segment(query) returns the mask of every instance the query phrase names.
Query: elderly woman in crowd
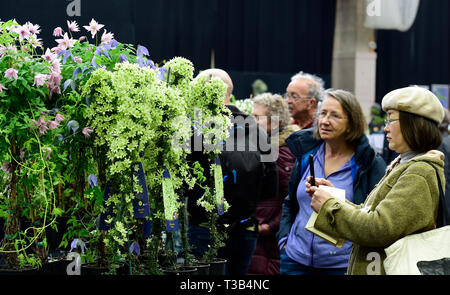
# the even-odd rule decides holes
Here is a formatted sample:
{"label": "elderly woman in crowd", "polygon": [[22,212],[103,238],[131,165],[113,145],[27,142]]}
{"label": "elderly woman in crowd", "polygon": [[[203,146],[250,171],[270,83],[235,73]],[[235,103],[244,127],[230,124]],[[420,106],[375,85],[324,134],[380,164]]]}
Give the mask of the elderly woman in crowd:
{"label": "elderly woman in crowd", "polygon": [[289,193],[284,202],[280,229],[277,234],[281,251],[281,274],[297,275],[318,274],[329,274],[333,275],[346,274],[352,244],[348,241],[339,249],[304,228],[313,212],[311,205],[311,198],[305,190],[305,185],[310,174],[310,167],[308,163],[308,156],[313,154],[315,176],[330,181],[340,188],[345,189],[346,199],[357,204],[363,203],[369,193],[383,176],[386,167],[384,161],[376,153],[370,145],[364,133],[367,125],[360,105],[354,95],[344,90],[326,90],[324,99],[317,116],[313,128],[300,131],[293,134],[285,141],[296,159],[289,183]]}
{"label": "elderly woman in crowd", "polygon": [[268,93],[263,93],[254,97],[253,102],[253,115],[256,119],[260,127],[265,130],[270,137],[273,148],[278,148],[278,153],[277,164],[279,181],[278,192],[276,198],[264,200],[258,203],[256,214],[259,224],[258,229],[259,235],[257,245],[247,274],[274,275],[280,274],[280,254],[275,235],[279,228],[282,202],[287,193],[288,181],[295,159],[286,145],[285,140],[290,134],[301,129],[296,125],[291,124],[291,119],[286,101],[280,95]]}
{"label": "elderly woman in crowd", "polygon": [[[444,184],[443,165],[443,154],[435,150],[440,146],[442,139],[438,126],[444,116],[444,110],[438,98],[428,90],[418,87],[408,87],[391,91],[382,99],[382,106],[388,117],[384,130],[389,142],[389,148],[400,154],[389,166],[385,175],[370,194],[364,204],[357,206],[348,202],[342,203],[317,186],[306,185],[306,192],[312,195],[311,206],[318,214],[315,227],[324,232],[353,242],[353,249],[348,268],[348,274],[368,274],[368,270],[373,271],[369,265],[373,260],[368,256],[378,252],[381,262],[379,268],[380,275],[385,273],[383,262],[386,257],[384,249],[396,241],[408,235],[433,229],[436,225],[437,208],[439,200],[439,193],[437,173]],[[331,179],[316,179],[316,185],[324,185],[341,187],[341,184]]]}

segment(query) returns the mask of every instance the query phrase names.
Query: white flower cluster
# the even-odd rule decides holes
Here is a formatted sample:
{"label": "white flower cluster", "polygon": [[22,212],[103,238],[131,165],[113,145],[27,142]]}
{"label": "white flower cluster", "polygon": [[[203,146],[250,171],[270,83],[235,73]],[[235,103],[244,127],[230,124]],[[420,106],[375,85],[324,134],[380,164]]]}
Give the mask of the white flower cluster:
{"label": "white flower cluster", "polygon": [[249,98],[245,98],[247,99],[240,100],[236,100],[235,105],[243,112],[247,114],[252,114],[253,110],[253,100]]}

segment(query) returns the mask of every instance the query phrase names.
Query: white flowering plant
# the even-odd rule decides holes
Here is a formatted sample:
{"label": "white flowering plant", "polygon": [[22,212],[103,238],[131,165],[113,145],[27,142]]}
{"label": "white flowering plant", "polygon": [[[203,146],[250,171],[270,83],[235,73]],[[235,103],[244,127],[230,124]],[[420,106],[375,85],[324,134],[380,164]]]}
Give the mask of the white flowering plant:
{"label": "white flowering plant", "polygon": [[238,107],[238,109],[247,114],[252,114],[253,110],[253,103],[254,103],[253,99],[249,98],[245,98],[247,99],[236,100],[234,104]]}
{"label": "white flowering plant", "polygon": [[151,68],[126,62],[116,64],[112,72],[100,67],[92,73],[91,77],[83,87],[82,96],[89,96],[90,104],[84,113],[89,125],[95,130],[94,145],[104,152],[106,181],[111,183],[118,188],[118,193],[111,195],[105,203],[116,216],[106,221],[112,226],[105,240],[106,246],[123,246],[136,231],[141,224],[134,218],[132,201],[134,197],[130,172],[131,165],[136,162],[141,162],[144,168],[146,181],[149,191],[150,202],[152,206],[154,227],[158,227],[158,222],[165,219],[164,208],[171,212],[176,212],[182,205],[176,192],[168,201],[163,202],[162,193],[162,174],[166,168],[170,170],[172,184],[175,189],[179,188],[188,176],[188,169],[185,159],[187,150],[178,147],[172,142],[174,137],[182,138],[190,138],[190,128],[186,121],[186,105],[177,87],[173,87],[161,76],[159,71]]}
{"label": "white flowering plant", "polygon": [[[55,28],[53,34],[56,38],[57,46],[45,52],[48,58],[58,58],[62,64],[61,76],[63,82],[59,91],[63,94],[55,100],[55,106],[63,111],[70,119],[67,123],[66,131],[63,138],[69,157],[74,161],[68,161],[64,171],[70,171],[70,176],[73,180],[73,188],[65,188],[64,206],[70,222],[69,229],[64,235],[60,246],[67,247],[72,238],[83,238],[89,246],[89,250],[92,254],[86,256],[92,257],[97,256],[97,264],[106,266],[105,232],[99,233],[96,222],[99,214],[104,208],[104,196],[107,177],[106,173],[109,168],[106,158],[105,146],[96,144],[100,137],[101,132],[95,132],[96,126],[89,124],[94,122],[87,114],[92,110],[91,101],[93,97],[83,93],[84,87],[97,69],[109,73],[114,71],[116,64],[128,62],[137,63],[141,66],[152,66],[158,71],[148,58],[148,49],[139,45],[136,50],[132,45],[121,43],[114,39],[114,34],[105,30],[100,38],[99,34],[104,25],[97,23],[93,18],[88,26],[82,26],[92,35],[83,36],[76,22],[67,22],[67,31],[60,27]],[[123,236],[123,229],[119,228],[116,239]],[[131,196],[127,196],[123,201],[129,201]],[[118,244],[122,247],[123,243],[121,239]],[[74,39],[76,33],[79,37]],[[114,257],[118,255],[109,253]],[[96,115],[101,116],[101,112]]]}

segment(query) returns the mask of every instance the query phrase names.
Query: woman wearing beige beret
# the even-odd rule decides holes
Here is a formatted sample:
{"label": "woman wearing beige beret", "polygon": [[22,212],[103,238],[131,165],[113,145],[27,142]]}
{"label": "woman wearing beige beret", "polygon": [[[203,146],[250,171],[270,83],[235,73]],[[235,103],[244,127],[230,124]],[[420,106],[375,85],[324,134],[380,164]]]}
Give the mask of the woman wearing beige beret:
{"label": "woman wearing beige beret", "polygon": [[[342,203],[317,186],[322,185],[333,186],[330,182],[324,179],[316,179],[316,187],[306,183],[306,190],[312,197],[311,206],[318,215],[315,225],[316,228],[330,235],[339,237],[353,242],[353,247],[349,262],[347,274],[386,274],[382,263],[386,257],[384,249],[405,236],[434,229],[436,225],[437,210],[439,199],[439,189],[435,170],[431,165],[437,169],[441,183],[445,183],[443,168],[444,155],[436,149],[441,145],[442,137],[437,126],[444,118],[444,110],[438,98],[428,90],[418,87],[408,87],[391,91],[382,99],[382,107],[388,116],[384,130],[389,142],[389,148],[400,154],[388,167],[385,175],[375,187],[362,205],[355,205],[349,202]],[[374,264],[378,258],[379,265]]]}

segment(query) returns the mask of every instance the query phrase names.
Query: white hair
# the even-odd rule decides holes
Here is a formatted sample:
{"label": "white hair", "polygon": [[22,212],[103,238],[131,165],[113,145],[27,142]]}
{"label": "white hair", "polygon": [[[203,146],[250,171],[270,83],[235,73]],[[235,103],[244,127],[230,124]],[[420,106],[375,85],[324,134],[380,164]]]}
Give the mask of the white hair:
{"label": "white hair", "polygon": [[300,71],[300,72],[291,77],[291,81],[302,80],[306,80],[311,82],[312,83],[308,83],[309,87],[308,96],[316,98],[317,102],[318,103],[323,100],[324,92],[324,83],[323,79],[315,75],[307,73]]}

